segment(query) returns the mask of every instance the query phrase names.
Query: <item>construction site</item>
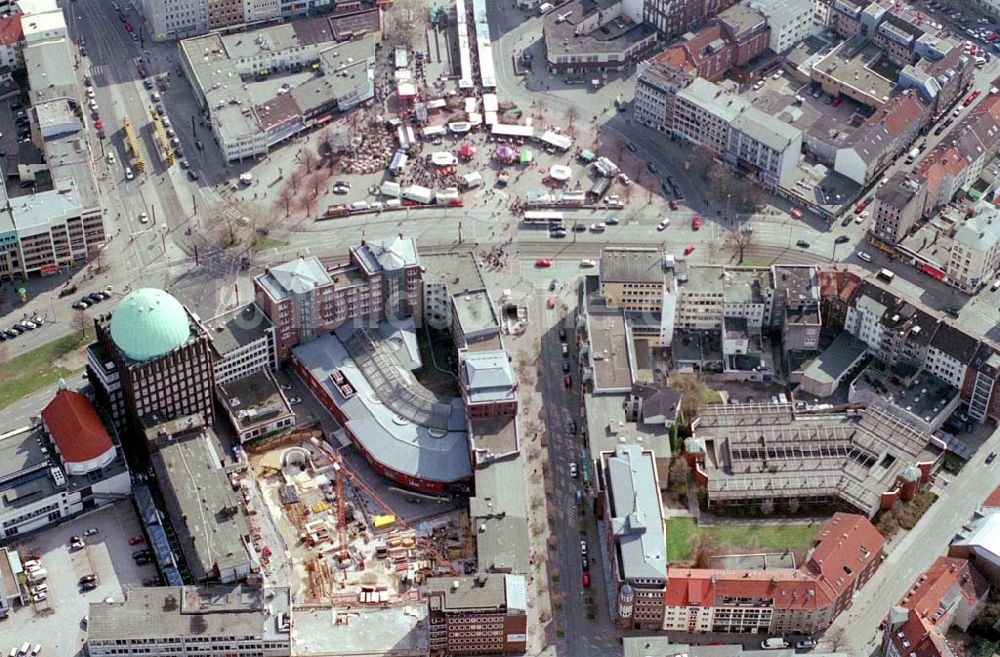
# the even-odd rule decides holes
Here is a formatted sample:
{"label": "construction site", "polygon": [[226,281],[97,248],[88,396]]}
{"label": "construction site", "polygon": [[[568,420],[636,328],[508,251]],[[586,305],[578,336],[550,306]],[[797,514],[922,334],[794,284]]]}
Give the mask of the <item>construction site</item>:
{"label": "construction site", "polygon": [[[413,604],[421,598],[417,587],[428,577],[473,572],[475,561],[467,514],[450,506],[411,525],[393,509],[375,489],[347,467],[340,451],[318,436],[308,440],[268,445],[260,451],[249,453],[251,470],[262,491],[264,502],[288,550],[289,582],[297,606],[354,609],[369,605],[374,608]],[[338,623],[350,623],[350,613],[335,615]]]}

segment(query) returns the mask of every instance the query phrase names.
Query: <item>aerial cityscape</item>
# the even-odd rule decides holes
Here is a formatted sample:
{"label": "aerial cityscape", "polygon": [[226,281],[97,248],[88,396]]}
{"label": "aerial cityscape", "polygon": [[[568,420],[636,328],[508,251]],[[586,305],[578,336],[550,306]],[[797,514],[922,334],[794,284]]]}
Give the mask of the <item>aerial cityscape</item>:
{"label": "aerial cityscape", "polygon": [[1000,655],[1000,176],[1000,0],[0,0],[0,591],[0,657],[438,657],[490,655],[545,657],[964,657]]}

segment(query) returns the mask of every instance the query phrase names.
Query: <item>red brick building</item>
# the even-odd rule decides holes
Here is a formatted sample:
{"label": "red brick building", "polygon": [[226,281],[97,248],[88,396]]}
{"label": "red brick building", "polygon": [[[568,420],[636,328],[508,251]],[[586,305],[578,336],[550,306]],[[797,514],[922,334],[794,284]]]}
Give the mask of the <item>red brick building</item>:
{"label": "red brick building", "polygon": [[446,577],[429,579],[427,585],[427,614],[429,649],[431,656],[458,655],[519,654],[525,653],[527,642],[526,590],[524,575],[482,574],[472,577]]}
{"label": "red brick building", "polygon": [[754,9],[741,5],[736,5],[718,14],[720,15],[693,35],[673,45],[656,58],[658,62],[677,70],[713,81],[721,80],[730,69],[745,65],[768,49],[770,31],[765,18]]}
{"label": "red brick building", "polygon": [[422,301],[422,273],[415,241],[399,237],[390,240],[368,241],[350,249],[350,263],[328,269],[316,257],[302,258],[266,270],[254,279],[255,299],[275,327],[278,361],[288,361],[292,347],[337,328],[350,321],[359,321],[372,323],[396,317],[408,317],[419,311]]}

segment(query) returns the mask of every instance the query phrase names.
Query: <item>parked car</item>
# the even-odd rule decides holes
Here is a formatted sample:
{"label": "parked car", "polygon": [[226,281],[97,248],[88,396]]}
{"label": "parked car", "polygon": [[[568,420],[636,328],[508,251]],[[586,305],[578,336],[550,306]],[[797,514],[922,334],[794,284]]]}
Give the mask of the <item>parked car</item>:
{"label": "parked car", "polygon": [[151,556],[151,553],[149,549],[141,549],[136,551],[132,555],[133,559],[147,558]]}
{"label": "parked car", "polygon": [[647,162],[647,169],[650,173],[655,174],[658,172],[658,168],[655,163],[651,162]]}
{"label": "parked car", "polygon": [[801,248],[809,248],[810,246],[809,242],[808,242],[804,240],[798,240],[796,243],[797,246]]}
{"label": "parked car", "polygon": [[702,221],[700,216],[694,216],[692,220],[692,230],[696,231],[700,230],[701,225]]}
{"label": "parked car", "polygon": [[82,576],[79,580],[79,584],[84,584],[96,582],[96,576],[92,574]]}
{"label": "parked car", "polygon": [[988,464],[992,463],[995,459],[997,455],[998,454],[994,451],[989,453],[986,458],[986,463]]}
{"label": "parked car", "polygon": [[845,235],[840,235],[835,239],[835,243],[837,244],[841,244],[845,243],[849,241],[849,237]]}
{"label": "parked car", "polygon": [[128,541],[129,546],[136,545],[144,542],[144,535],[138,534],[131,537]]}
{"label": "parked car", "polygon": [[578,468],[576,462],[572,462],[569,464],[569,468],[570,476],[574,479],[578,477]]}
{"label": "parked car", "polygon": [[296,405],[302,403],[302,399],[299,397],[290,397],[288,402],[292,405]]}
{"label": "parked car", "polygon": [[80,584],[80,589],[84,592],[93,590],[97,588],[97,583],[94,581],[88,581]]}
{"label": "parked car", "polygon": [[572,378],[567,374],[563,377],[564,387],[568,388],[572,387]]}

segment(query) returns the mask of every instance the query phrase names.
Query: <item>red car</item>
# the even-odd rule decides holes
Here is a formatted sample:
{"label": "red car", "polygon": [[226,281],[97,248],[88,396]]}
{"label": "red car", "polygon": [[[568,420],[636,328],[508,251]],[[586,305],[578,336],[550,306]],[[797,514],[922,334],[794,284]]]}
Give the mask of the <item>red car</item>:
{"label": "red car", "polygon": [[95,128],[98,130],[102,130],[103,128],[103,123],[101,119],[97,119],[94,124]]}
{"label": "red car", "polygon": [[696,248],[692,245],[688,245],[684,250],[684,255],[690,255],[695,249]]}
{"label": "red car", "polygon": [[564,379],[563,379],[565,388],[569,388],[572,387],[572,380],[570,376],[568,375],[564,375]]}
{"label": "red car", "polygon": [[669,202],[669,206],[671,210],[676,210],[678,209],[678,205],[675,199],[670,199]]}
{"label": "red car", "polygon": [[551,260],[545,259],[539,259],[535,261],[535,267],[542,268],[546,268],[550,267],[552,263]]}
{"label": "red car", "polygon": [[701,219],[700,216],[695,216],[692,221],[692,228],[695,232],[696,231],[700,230],[701,223]]}
{"label": "red car", "polygon": [[547,300],[547,307],[550,309],[554,309],[556,305],[556,301],[554,297],[550,296]]}
{"label": "red car", "polygon": [[589,573],[585,572],[582,575],[582,583],[584,588],[589,588],[590,586],[590,578]]}
{"label": "red car", "polygon": [[133,27],[130,22],[125,21],[124,25],[124,29],[125,27],[126,31],[131,33],[133,31]]}
{"label": "red car", "polygon": [[135,535],[129,539],[128,544],[131,545],[135,545],[144,542],[144,537],[141,535]]}
{"label": "red car", "polygon": [[147,72],[145,68],[141,66],[140,65],[137,69],[138,74],[141,78],[145,78],[147,76]]}
{"label": "red car", "polygon": [[863,211],[867,205],[867,202],[862,202],[856,206],[855,211],[854,209],[854,214],[858,215],[859,214]]}
{"label": "red car", "polygon": [[449,206],[463,206],[464,204],[464,200],[462,199],[453,199],[449,201]]}

